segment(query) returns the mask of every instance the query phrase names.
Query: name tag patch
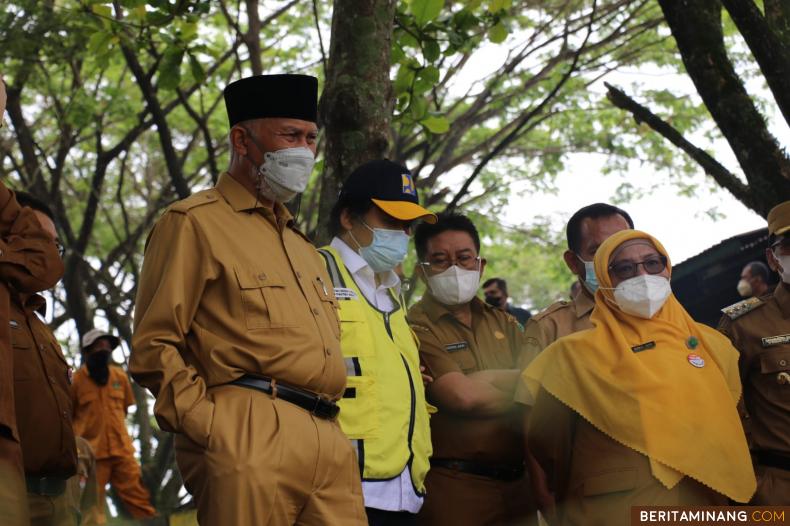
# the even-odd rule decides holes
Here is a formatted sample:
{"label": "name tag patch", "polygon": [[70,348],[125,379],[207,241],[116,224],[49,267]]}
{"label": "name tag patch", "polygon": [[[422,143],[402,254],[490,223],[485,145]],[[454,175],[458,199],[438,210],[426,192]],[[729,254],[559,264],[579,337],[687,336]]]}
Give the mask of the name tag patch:
{"label": "name tag patch", "polygon": [[334,289],[335,297],[339,300],[345,300],[358,299],[358,296],[354,290],[347,288],[335,287]]}
{"label": "name tag patch", "polygon": [[470,347],[469,346],[468,342],[464,341],[462,342],[458,342],[445,345],[445,348],[447,352],[456,352],[464,349],[468,349]]}
{"label": "name tag patch", "polygon": [[762,338],[762,346],[767,347],[789,343],[790,343],[790,334],[783,334],[785,335],[780,335]]}
{"label": "name tag patch", "polygon": [[649,341],[642,344],[640,344],[631,348],[634,353],[636,353],[655,348],[657,344],[653,341]]}

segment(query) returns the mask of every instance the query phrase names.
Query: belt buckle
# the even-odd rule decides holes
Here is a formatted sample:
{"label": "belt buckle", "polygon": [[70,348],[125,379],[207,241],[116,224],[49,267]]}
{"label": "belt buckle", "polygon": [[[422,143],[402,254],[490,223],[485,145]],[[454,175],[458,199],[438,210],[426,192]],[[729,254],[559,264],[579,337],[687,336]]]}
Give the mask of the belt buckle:
{"label": "belt buckle", "polygon": [[325,400],[319,396],[316,396],[316,402],[314,407],[311,413],[318,417],[331,420],[334,419],[337,414],[339,408],[334,404]]}

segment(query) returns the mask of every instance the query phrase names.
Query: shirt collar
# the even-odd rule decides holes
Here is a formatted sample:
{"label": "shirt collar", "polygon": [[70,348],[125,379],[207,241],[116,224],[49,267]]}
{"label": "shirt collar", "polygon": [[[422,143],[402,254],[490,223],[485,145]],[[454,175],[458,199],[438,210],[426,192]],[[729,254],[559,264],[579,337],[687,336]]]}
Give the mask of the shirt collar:
{"label": "shirt collar", "polygon": [[18,298],[25,311],[30,312],[37,312],[42,316],[46,316],[46,299],[42,296],[38,294],[18,293]]}
{"label": "shirt collar", "polygon": [[[455,319],[454,315],[448,307],[436,299],[428,288],[423,296],[423,308],[428,317],[434,322],[445,316],[448,316]],[[486,304],[476,296],[470,301],[470,305],[474,319],[474,314],[480,314],[487,307],[494,308]]]}
{"label": "shirt collar", "polygon": [[275,201],[273,209],[268,207],[254,196],[243,186],[231,176],[227,171],[221,174],[215,187],[236,212],[255,210],[260,210],[264,216],[274,218],[278,222],[289,226],[293,221],[293,217],[285,206],[281,203]]}
{"label": "shirt collar", "polygon": [[582,288],[580,292],[573,301],[576,317],[581,318],[589,314],[592,310],[595,304],[594,298],[588,291],[582,283]]}
{"label": "shirt collar", "polygon": [[[344,264],[348,270],[357,280],[362,279],[369,285],[375,287],[375,274],[366,261],[352,248],[339,237],[334,237],[330,243],[330,247],[334,248],[339,254]],[[399,295],[401,282],[397,274],[392,270],[379,273],[380,284],[377,288],[395,288]]]}

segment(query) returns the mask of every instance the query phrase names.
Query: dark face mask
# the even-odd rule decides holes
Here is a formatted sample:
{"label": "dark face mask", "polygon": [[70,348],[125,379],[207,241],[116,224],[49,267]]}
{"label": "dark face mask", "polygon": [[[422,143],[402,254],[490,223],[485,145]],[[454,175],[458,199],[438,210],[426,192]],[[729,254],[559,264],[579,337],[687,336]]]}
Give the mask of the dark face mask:
{"label": "dark face mask", "polygon": [[487,295],[486,297],[485,295],[485,302],[490,305],[496,307],[501,307],[503,298],[504,297],[492,296]]}
{"label": "dark face mask", "polygon": [[88,354],[86,358],[86,364],[89,375],[97,384],[103,386],[107,384],[109,377],[109,365],[110,351],[95,351],[95,352]]}

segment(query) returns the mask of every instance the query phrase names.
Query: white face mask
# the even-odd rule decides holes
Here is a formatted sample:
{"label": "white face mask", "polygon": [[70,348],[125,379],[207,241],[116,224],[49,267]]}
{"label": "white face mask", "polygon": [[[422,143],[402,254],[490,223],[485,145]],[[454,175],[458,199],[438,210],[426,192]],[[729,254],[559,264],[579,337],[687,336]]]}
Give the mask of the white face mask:
{"label": "white face mask", "polygon": [[264,196],[285,203],[294,198],[296,194],[304,192],[307,185],[315,163],[315,156],[309,148],[302,147],[284,149],[264,153],[264,163],[258,167],[259,178],[258,189]]}
{"label": "white face mask", "polygon": [[444,271],[436,275],[427,277],[427,283],[434,297],[444,305],[457,305],[464,304],[470,301],[474,298],[479,287],[480,275],[480,270],[467,270],[454,265]]}
{"label": "white face mask", "polygon": [[746,279],[741,279],[737,285],[737,290],[740,296],[746,298],[752,296],[753,291],[750,283]]}
{"label": "white face mask", "polygon": [[620,309],[625,313],[647,319],[651,319],[661,308],[671,293],[670,281],[662,276],[644,274],[629,279],[622,282],[614,288],[614,299]]}
{"label": "white face mask", "polygon": [[781,276],[784,283],[790,284],[790,255],[779,255],[774,252],[774,256],[782,267]]}

